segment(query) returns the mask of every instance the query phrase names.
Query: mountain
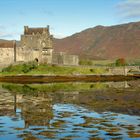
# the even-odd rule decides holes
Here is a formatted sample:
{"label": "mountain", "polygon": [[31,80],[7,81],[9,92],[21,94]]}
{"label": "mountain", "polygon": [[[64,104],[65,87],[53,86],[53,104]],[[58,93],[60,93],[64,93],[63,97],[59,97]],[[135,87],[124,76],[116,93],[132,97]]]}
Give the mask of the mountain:
{"label": "mountain", "polygon": [[54,39],[54,52],[65,52],[69,54],[75,54],[80,56],[80,58],[97,59],[115,59],[120,58],[133,59],[140,58],[140,22],[134,22],[132,23],[125,24],[119,25],[106,27],[104,26],[95,26],[97,27],[87,29],[81,32],[74,34],[71,36],[61,39]]}
{"label": "mountain", "polygon": [[6,40],[0,39],[0,48],[13,48],[13,41],[11,40]]}
{"label": "mountain", "polygon": [[[8,40],[0,39],[0,48],[13,48],[14,46],[13,45],[13,41],[15,40]],[[20,41],[16,41],[16,46],[19,46]]]}

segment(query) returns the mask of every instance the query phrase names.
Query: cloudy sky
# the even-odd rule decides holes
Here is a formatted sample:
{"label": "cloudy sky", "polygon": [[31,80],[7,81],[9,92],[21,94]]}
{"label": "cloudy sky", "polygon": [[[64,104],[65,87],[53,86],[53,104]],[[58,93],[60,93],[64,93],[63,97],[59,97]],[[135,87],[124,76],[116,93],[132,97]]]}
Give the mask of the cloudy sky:
{"label": "cloudy sky", "polygon": [[125,23],[129,22],[140,21],[140,0],[0,0],[0,39],[20,39],[20,34],[23,33],[23,26],[27,25],[33,27],[44,27],[50,24],[51,33],[56,37],[61,38],[91,27],[98,25],[102,25],[107,26]]}

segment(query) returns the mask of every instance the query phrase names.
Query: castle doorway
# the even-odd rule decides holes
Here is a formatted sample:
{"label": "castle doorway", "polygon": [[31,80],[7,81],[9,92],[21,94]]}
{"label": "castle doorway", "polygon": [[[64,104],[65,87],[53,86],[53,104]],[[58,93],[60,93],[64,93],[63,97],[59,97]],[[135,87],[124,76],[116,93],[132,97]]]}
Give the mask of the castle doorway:
{"label": "castle doorway", "polygon": [[38,61],[38,58],[33,59],[36,60],[34,61],[38,63],[39,59]]}

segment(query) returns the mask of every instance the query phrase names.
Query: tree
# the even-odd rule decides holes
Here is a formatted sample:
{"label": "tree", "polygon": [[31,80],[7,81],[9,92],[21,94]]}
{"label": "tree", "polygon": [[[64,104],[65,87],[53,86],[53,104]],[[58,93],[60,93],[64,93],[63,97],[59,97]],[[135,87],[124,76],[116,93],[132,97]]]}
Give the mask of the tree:
{"label": "tree", "polygon": [[117,59],[115,63],[117,67],[118,66],[125,66],[126,64],[126,60],[124,58],[120,58],[118,59]]}

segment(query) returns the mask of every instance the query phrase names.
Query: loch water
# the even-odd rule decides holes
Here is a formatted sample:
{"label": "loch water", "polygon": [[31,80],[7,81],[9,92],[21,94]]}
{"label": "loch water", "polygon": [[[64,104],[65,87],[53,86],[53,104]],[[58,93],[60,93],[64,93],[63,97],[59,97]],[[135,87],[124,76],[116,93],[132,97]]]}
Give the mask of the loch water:
{"label": "loch water", "polygon": [[59,140],[111,140],[140,140],[140,81],[138,80],[136,81],[110,82],[86,83],[61,83],[39,84],[22,84],[0,83],[0,140]]}

